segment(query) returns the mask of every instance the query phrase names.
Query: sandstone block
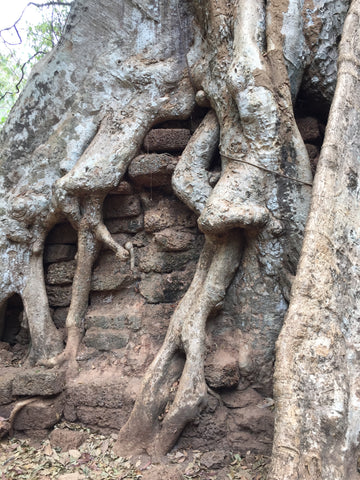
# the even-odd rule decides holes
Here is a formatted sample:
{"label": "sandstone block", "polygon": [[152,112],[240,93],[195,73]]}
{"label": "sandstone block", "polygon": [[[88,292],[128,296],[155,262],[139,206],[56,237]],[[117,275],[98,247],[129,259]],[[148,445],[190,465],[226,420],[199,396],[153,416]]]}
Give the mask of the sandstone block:
{"label": "sandstone block", "polygon": [[317,146],[310,144],[306,143],[308,144],[305,144],[309,157],[312,170],[313,174],[315,173],[317,167],[318,159],[319,161],[320,150]]}
{"label": "sandstone block", "polygon": [[172,227],[174,228],[167,228],[154,234],[154,238],[157,245],[164,251],[182,251],[188,249],[193,245],[196,240],[196,235],[195,235],[187,230],[180,229],[182,228]]}
{"label": "sandstone block", "polygon": [[47,285],[46,288],[49,303],[50,307],[66,307],[70,305],[72,292],[71,286],[51,286]]}
{"label": "sandstone block", "polygon": [[125,423],[127,418],[127,414],[121,409],[114,409],[94,407],[79,406],[77,409],[77,416],[81,423],[92,426],[105,427],[114,429],[119,430]]}
{"label": "sandstone block", "polygon": [[179,201],[166,198],[162,198],[155,206],[148,209],[144,215],[144,229],[149,232],[154,232],[166,229],[166,228],[174,226],[181,227],[195,227],[197,223],[195,214]]}
{"label": "sandstone block", "polygon": [[34,402],[24,407],[17,415],[14,424],[15,430],[36,430],[47,429],[53,426],[60,421],[63,413],[63,400],[60,396],[54,399],[42,399]]}
{"label": "sandstone block", "polygon": [[76,260],[70,260],[72,261],[55,263],[49,265],[48,270],[46,276],[46,283],[53,285],[64,285],[72,283],[75,271],[76,265]]}
{"label": "sandstone block", "polygon": [[186,271],[182,271],[178,272],[174,272],[169,274],[159,274],[155,273],[146,275],[141,281],[139,285],[139,289],[141,294],[146,300],[149,303],[172,303],[178,301],[186,291],[192,279],[192,274]]}
{"label": "sandstone block", "polygon": [[48,370],[36,368],[32,368],[21,372],[14,378],[12,387],[13,395],[24,396],[34,396],[38,395],[43,396],[51,396],[60,393],[65,387],[65,372],[57,370]]}
{"label": "sandstone block", "polygon": [[125,181],[121,181],[117,187],[110,191],[110,195],[128,195],[133,193],[133,188],[132,186],[129,182]]}
{"label": "sandstone block", "polygon": [[149,187],[154,187],[167,185],[171,185],[171,177],[176,165],[178,158],[167,154],[145,154],[137,157],[130,164],[128,171],[130,178],[138,185]]}
{"label": "sandstone block", "polygon": [[63,451],[67,451],[71,449],[77,449],[80,445],[86,441],[86,434],[83,432],[65,429],[60,428],[56,428],[51,432],[50,437],[50,441],[52,448],[58,447]]}
{"label": "sandstone block", "polygon": [[248,388],[244,390],[229,390],[222,393],[221,397],[225,406],[229,408],[235,409],[240,408],[244,408],[252,405],[255,408],[257,405],[262,403],[264,399],[262,395],[252,388]]}
{"label": "sandstone block", "polygon": [[104,329],[122,329],[126,326],[127,314],[121,314],[117,315],[96,313],[88,312],[85,318],[85,328],[89,329],[93,327]]}
{"label": "sandstone block", "polygon": [[13,381],[16,375],[16,369],[2,367],[1,371],[0,382],[0,405],[4,405],[10,403],[12,400],[12,387]]}
{"label": "sandstone block", "polygon": [[205,377],[208,384],[211,388],[231,388],[236,386],[240,380],[240,372],[238,362],[236,358],[228,352],[223,350],[219,350],[207,358],[205,364]]}
{"label": "sandstone block", "polygon": [[75,256],[77,249],[75,245],[61,244],[50,244],[45,247],[44,258],[45,263],[52,263],[73,260]]}
{"label": "sandstone block", "polygon": [[76,407],[80,406],[101,407],[116,409],[130,409],[133,403],[134,397],[134,386],[138,388],[140,380],[132,376],[131,378],[125,378],[120,374],[118,368],[110,368],[101,372],[96,370],[80,372],[80,375],[68,383],[67,388],[67,404]]}
{"label": "sandstone block", "polygon": [[152,271],[159,273],[169,273],[176,270],[182,270],[191,262],[197,260],[200,251],[196,249],[182,252],[163,252],[155,250],[152,246],[141,249],[139,255],[139,270],[148,273]]}
{"label": "sandstone block", "polygon": [[142,214],[135,217],[129,218],[123,218],[109,219],[105,221],[107,227],[112,234],[121,233],[136,233],[140,231],[144,228],[144,217]]}
{"label": "sandstone block", "polygon": [[96,291],[101,291],[116,290],[123,286],[123,285],[133,281],[134,277],[133,273],[130,269],[130,265],[129,261],[121,261],[115,257],[113,253],[105,250],[101,255],[96,266],[95,267],[92,274],[91,286],[91,290]]}
{"label": "sandstone block", "polygon": [[302,118],[297,118],[296,121],[298,127],[301,135],[305,143],[315,143],[320,141],[321,137],[318,120],[313,117],[304,117]]}
{"label": "sandstone block", "polygon": [[135,195],[110,195],[105,198],[103,209],[103,215],[105,219],[114,218],[122,218],[138,216],[141,212],[141,207],[139,197]]}
{"label": "sandstone block", "polygon": [[172,129],[152,129],[146,136],[144,140],[144,150],[148,152],[181,152],[186,146],[191,137],[190,130],[186,129],[178,128]]}
{"label": "sandstone block", "polygon": [[101,351],[109,351],[117,349],[121,349],[127,345],[129,339],[129,335],[127,331],[122,330],[110,329],[104,329],[92,327],[87,330],[84,338],[84,342],[86,346],[94,348]]}
{"label": "sandstone block", "polygon": [[140,328],[141,324],[141,316],[135,314],[137,313],[130,314],[127,312],[117,314],[111,313],[103,313],[89,310],[85,318],[85,328],[89,329],[93,327],[104,329],[122,329],[127,327],[132,330],[136,331]]}

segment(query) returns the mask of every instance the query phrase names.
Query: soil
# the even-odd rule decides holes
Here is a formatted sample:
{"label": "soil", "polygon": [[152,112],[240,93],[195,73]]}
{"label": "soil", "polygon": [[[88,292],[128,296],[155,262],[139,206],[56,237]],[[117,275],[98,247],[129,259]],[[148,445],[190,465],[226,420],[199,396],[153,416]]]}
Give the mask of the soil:
{"label": "soil", "polygon": [[144,455],[126,459],[115,456],[112,450],[113,445],[117,438],[116,433],[108,436],[93,433],[79,425],[63,422],[54,429],[49,438],[44,441],[24,439],[20,436],[10,439],[3,439],[0,444],[0,467],[2,480],[19,479],[28,480],[32,479],[41,480],[57,479],[62,480],[102,479],[173,480],[189,479],[200,480],[227,480],[231,479],[250,480],[265,480],[269,457],[261,455],[253,455],[249,453],[242,456],[238,454],[221,450],[216,450],[204,453],[196,450],[176,450],[156,462]]}

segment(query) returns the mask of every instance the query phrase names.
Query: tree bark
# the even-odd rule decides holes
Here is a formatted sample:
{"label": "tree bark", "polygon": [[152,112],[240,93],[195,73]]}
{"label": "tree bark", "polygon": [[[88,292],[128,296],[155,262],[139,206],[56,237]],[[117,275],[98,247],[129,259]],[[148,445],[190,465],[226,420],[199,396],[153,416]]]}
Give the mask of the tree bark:
{"label": "tree bark", "polygon": [[310,215],[307,223],[302,253],[293,287],[289,309],[277,345],[275,378],[276,418],[271,480],[319,479],[326,480],[354,479],[359,477],[357,462],[359,451],[360,413],[359,393],[360,381],[358,364],[359,358],[359,303],[357,297],[360,285],[357,265],[360,260],[359,231],[360,217],[358,205],[359,199],[359,114],[360,110],[359,81],[360,1],[352,2],[344,27],[339,55],[338,80],[314,184]]}
{"label": "tree bark", "polygon": [[[92,266],[102,243],[114,251],[119,261],[127,261],[132,245],[117,245],[102,220],[102,200],[121,181],[149,130],[164,121],[189,119],[197,104],[208,111],[180,158],[173,179],[174,192],[198,215],[198,225],[206,240],[191,286],[175,310],[163,345],[144,378],[134,409],[119,435],[118,453],[145,451],[158,455],[170,450],[186,424],[200,413],[208,399],[204,370],[206,320],[213,313],[219,322],[230,316],[241,338],[239,367],[242,377],[270,396],[275,344],[288,304],[292,279],[296,275],[289,314],[279,339],[276,380],[277,418],[271,479],[325,478],[355,478],[354,452],[358,447],[357,333],[358,187],[358,93],[358,32],[359,0],[353,0],[341,47],[339,80],[314,189],[314,195],[300,267],[296,272],[311,195],[312,177],[308,155],[295,121],[294,102],[304,84],[314,99],[331,100],[336,76],[336,49],[349,1],[265,0],[212,1],[76,0],[61,44],[37,67],[1,134],[0,186],[5,193],[0,200],[0,310],[13,292],[22,295],[32,337],[31,361],[53,366],[75,362],[90,290]],[[67,322],[68,337],[65,352],[50,316],[44,282],[42,258],[45,236],[56,223],[68,220],[78,232],[78,255],[71,304]],[[218,149],[221,162],[221,175],[216,185],[209,183],[208,170]]]}

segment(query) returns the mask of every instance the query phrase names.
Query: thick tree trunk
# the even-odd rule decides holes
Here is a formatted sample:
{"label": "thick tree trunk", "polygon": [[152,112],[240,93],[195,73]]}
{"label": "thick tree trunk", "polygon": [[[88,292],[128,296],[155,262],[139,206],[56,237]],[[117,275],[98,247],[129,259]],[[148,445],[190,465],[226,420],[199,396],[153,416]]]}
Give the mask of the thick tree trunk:
{"label": "thick tree trunk", "polygon": [[[131,416],[119,434],[118,452],[144,451],[160,455],[170,449],[186,424],[200,413],[208,398],[204,370],[206,319],[213,313],[218,321],[230,316],[242,341],[239,350],[241,376],[267,394],[271,394],[275,342],[288,304],[291,282],[296,272],[311,195],[312,178],[308,155],[295,121],[293,103],[301,85],[306,85],[311,95],[330,100],[336,77],[336,48],[349,1],[255,0],[224,1],[76,0],[62,41],[36,70],[1,134],[0,186],[5,193],[0,201],[0,310],[11,293],[22,295],[33,341],[31,360],[52,366],[75,361],[90,289],[92,267],[102,243],[114,251],[118,259],[127,262],[132,245],[118,246],[103,223],[102,204],[106,195],[120,183],[149,130],[163,121],[189,119],[197,103],[208,110],[180,158],[173,179],[174,192],[198,215],[198,224],[206,239],[192,284],[173,314],[165,341],[146,374]],[[342,478],[355,474],[355,464],[350,462],[352,449],[357,449],[357,371],[356,292],[358,170],[355,158],[360,148],[357,138],[358,97],[352,93],[358,88],[358,0],[353,5],[343,37],[338,88],[319,168],[305,245],[286,324],[279,339],[276,388],[278,409],[272,478]],[[51,322],[44,281],[42,254],[46,234],[57,222],[68,220],[78,232],[78,253],[67,325],[68,335],[66,350],[62,352],[58,333]],[[208,171],[218,148],[222,170],[218,183],[210,184]],[[341,452],[335,462],[335,439],[341,439]]]}
{"label": "thick tree trunk", "polygon": [[360,2],[356,0],[352,3],[344,28],[340,46],[338,80],[314,185],[310,216],[307,225],[302,253],[284,326],[277,343],[277,355],[275,376],[276,420],[271,480],[319,480],[359,479],[358,466],[360,421],[359,326],[359,307],[360,219],[359,204],[360,100],[359,55],[360,33]]}

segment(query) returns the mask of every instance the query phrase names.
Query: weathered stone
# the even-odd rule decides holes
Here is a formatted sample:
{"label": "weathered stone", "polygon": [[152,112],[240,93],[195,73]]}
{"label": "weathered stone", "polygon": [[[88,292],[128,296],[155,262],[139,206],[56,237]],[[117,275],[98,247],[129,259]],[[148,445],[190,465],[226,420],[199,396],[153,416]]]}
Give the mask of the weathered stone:
{"label": "weathered stone", "polygon": [[218,451],[205,452],[201,457],[200,463],[208,469],[217,469],[221,468],[226,464],[228,463],[229,457],[227,453],[225,451],[221,450],[216,450]]}
{"label": "weathered stone", "polygon": [[24,407],[18,414],[15,419],[14,426],[14,430],[25,430],[46,429],[51,427],[60,421],[63,413],[63,400],[60,396],[54,399],[44,399],[38,400]]}
{"label": "weathered stone", "polygon": [[104,329],[92,327],[87,330],[84,338],[84,342],[86,346],[94,348],[101,351],[108,351],[122,348],[126,346],[128,342],[129,338],[128,332],[123,330],[109,329]]}
{"label": "weathered stone", "polygon": [[65,307],[66,308],[55,308],[52,313],[52,318],[55,325],[58,329],[64,328],[66,324],[66,319],[68,314],[69,308]]}
{"label": "weathered stone", "polygon": [[141,207],[139,197],[135,195],[110,195],[105,198],[103,209],[103,215],[105,219],[114,218],[121,218],[138,216],[141,212]]}
{"label": "weathered stone", "polygon": [[298,127],[301,135],[305,143],[314,143],[320,140],[321,137],[320,133],[319,124],[317,119],[313,117],[304,117],[302,118],[297,118],[296,121]]}
{"label": "weathered stone", "polygon": [[77,249],[75,245],[61,244],[51,244],[46,246],[44,254],[44,259],[45,263],[50,263],[68,261],[74,259]]}
{"label": "weathered stone", "polygon": [[[11,366],[12,364],[13,357],[13,353],[9,350],[1,349],[0,352],[0,365],[5,366]],[[11,346],[7,343],[7,344],[9,347]]]}
{"label": "weathered stone", "polygon": [[320,151],[318,147],[314,145],[310,144],[305,144],[309,157],[312,170],[313,174],[315,173],[320,154]]}
{"label": "weathered stone", "polygon": [[72,292],[72,286],[51,286],[47,285],[46,288],[50,308],[51,307],[66,307],[70,305]]}
{"label": "weathered stone", "polygon": [[16,375],[16,369],[11,367],[7,368],[2,367],[1,371],[0,382],[0,405],[9,404],[12,400],[12,387],[13,381]]}
{"label": "weathered stone", "polygon": [[205,363],[205,376],[207,384],[212,388],[229,388],[234,387],[239,383],[240,377],[240,372],[238,362],[236,358],[228,352],[223,350],[218,350],[213,354],[208,356]]}
{"label": "weathered stone", "polygon": [[46,282],[51,285],[65,285],[71,283],[73,279],[76,267],[76,260],[70,260],[72,261],[55,263],[49,265],[48,270],[46,276]]}
{"label": "weathered stone", "polygon": [[146,275],[141,281],[139,285],[139,289],[141,294],[146,300],[149,303],[172,303],[178,301],[182,296],[184,294],[190,283],[192,278],[187,271],[179,271],[168,274],[159,274],[155,273]]}
{"label": "weathered stone", "polygon": [[265,399],[262,395],[252,388],[248,388],[242,391],[240,390],[232,390],[223,392],[221,395],[222,400],[225,406],[229,408],[244,408],[252,405],[254,407],[261,403]]}
{"label": "weathered stone", "polygon": [[55,226],[49,233],[46,239],[47,244],[77,244],[77,233],[69,223],[60,223]]}
{"label": "weathered stone", "polygon": [[171,184],[171,177],[179,158],[166,154],[145,154],[137,157],[130,164],[128,171],[130,178],[138,185],[149,187],[154,187],[167,185]]}
{"label": "weathered stone", "polygon": [[175,129],[154,129],[149,132],[146,136],[144,140],[144,150],[148,152],[181,152],[186,146],[189,140],[191,135],[188,129],[177,128]]}
{"label": "weathered stone", "polygon": [[115,257],[114,252],[104,251],[98,260],[98,262],[93,271],[91,285],[91,290],[96,291],[102,291],[115,290],[134,280],[134,275],[130,268],[130,261],[121,261]]}
{"label": "weathered stone", "polygon": [[125,313],[117,315],[115,314],[99,314],[91,312],[88,312],[85,318],[85,328],[89,329],[93,327],[104,329],[120,329],[125,328],[127,320],[127,314]]}
{"label": "weathered stone", "polygon": [[118,186],[109,192],[110,195],[128,195],[133,193],[133,188],[131,184],[129,182],[125,181],[121,181]]}
{"label": "weathered stone", "polygon": [[179,201],[166,198],[162,198],[156,205],[145,212],[144,217],[144,229],[149,232],[154,232],[165,229],[172,226],[185,227],[195,227],[197,224],[195,214]]}
{"label": "weathered stone", "polygon": [[169,273],[176,270],[182,270],[192,261],[197,260],[199,253],[199,249],[194,249],[181,252],[165,252],[157,251],[151,244],[151,246],[140,249],[139,254],[139,270],[148,273],[152,271],[159,273]]}
{"label": "weathered stone", "polygon": [[85,318],[85,328],[88,329],[92,327],[100,328],[105,329],[118,329],[129,328],[135,331],[139,329],[141,325],[141,315],[137,315],[136,311],[130,315],[129,312],[117,313],[115,311],[112,313],[103,313],[89,310]]}
{"label": "weathered stone", "polygon": [[187,249],[191,247],[196,239],[196,235],[186,230],[179,228],[173,227],[175,228],[168,228],[154,234],[155,241],[163,251],[182,251]]}
{"label": "weathered stone", "polygon": [[86,438],[86,434],[84,432],[65,429],[59,428],[55,428],[51,433],[49,438],[52,447],[55,448],[55,447],[59,448],[63,451],[67,451],[71,449],[77,449],[81,444],[85,442]]}
{"label": "weathered stone", "polygon": [[307,143],[305,144],[310,160],[310,161],[314,161],[315,158],[319,156],[319,148],[315,145]]}
{"label": "weathered stone", "polygon": [[120,429],[125,422],[128,415],[121,409],[114,409],[94,407],[80,406],[77,409],[77,415],[80,422],[86,425],[94,426],[111,428],[116,430]]}
{"label": "weathered stone", "polygon": [[65,388],[65,372],[60,370],[50,370],[35,368],[22,371],[16,375],[13,381],[12,389],[13,395],[24,396],[37,396],[35,395],[48,396],[60,393]]}
{"label": "weathered stone", "polygon": [[77,406],[103,407],[113,409],[128,409],[133,403],[135,394],[139,387],[140,379],[133,376],[125,379],[119,372],[118,368],[109,368],[104,371],[99,372],[98,370],[86,371],[81,372],[78,377],[71,380],[67,386],[67,404]]}
{"label": "weathered stone", "polygon": [[130,218],[123,218],[109,219],[105,221],[107,227],[112,234],[121,233],[136,233],[140,231],[144,228],[144,218],[143,214]]}

